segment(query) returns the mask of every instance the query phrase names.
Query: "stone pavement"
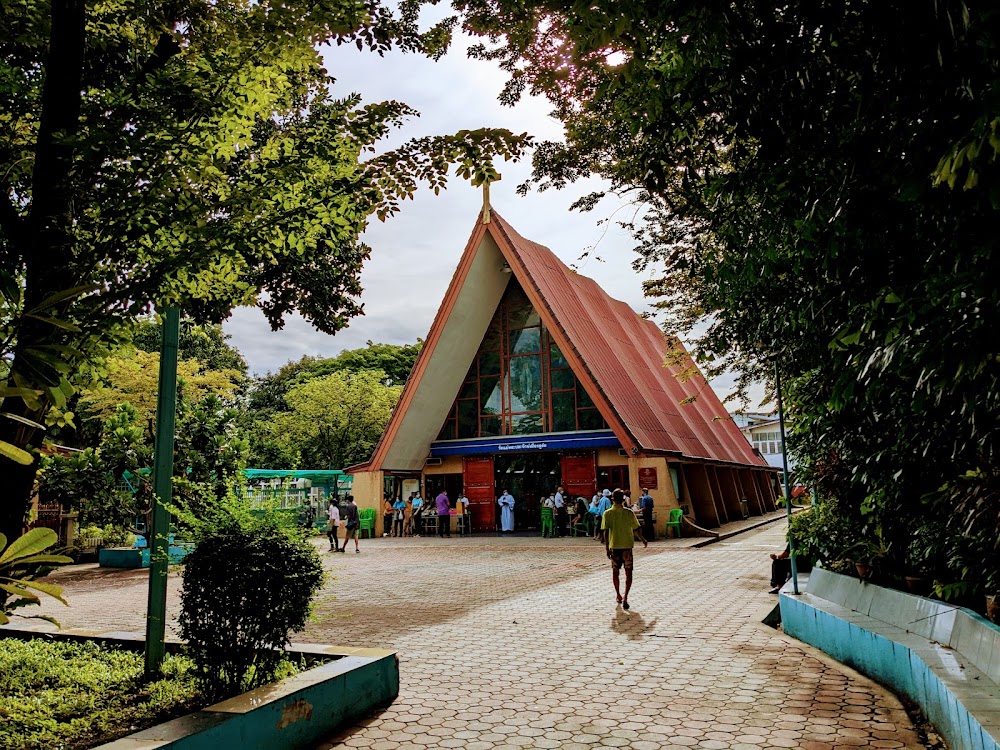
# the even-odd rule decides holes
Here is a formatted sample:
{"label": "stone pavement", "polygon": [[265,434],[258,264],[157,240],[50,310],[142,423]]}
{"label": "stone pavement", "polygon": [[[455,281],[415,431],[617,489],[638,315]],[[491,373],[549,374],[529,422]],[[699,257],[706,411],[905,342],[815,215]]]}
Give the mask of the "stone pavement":
{"label": "stone pavement", "polygon": [[[398,699],[383,711],[329,738],[319,748],[364,747],[375,750],[561,748],[566,750],[687,748],[749,750],[778,747],[811,750],[864,747],[918,748],[923,746],[897,699],[869,681],[760,623],[763,612],[777,602],[768,594],[769,552],[783,549],[783,525],[779,523],[698,549],[664,541],[636,551],[636,580],[628,613],[615,605],[608,564],[599,545],[588,539],[494,538],[362,540],[362,554],[324,555],[332,576],[318,602],[314,619],[296,640],[394,648],[400,655],[401,689]],[[141,631],[146,594],[143,574],[80,570],[60,577],[73,608],[45,607],[68,625]],[[177,578],[171,577],[169,610],[176,613]]]}

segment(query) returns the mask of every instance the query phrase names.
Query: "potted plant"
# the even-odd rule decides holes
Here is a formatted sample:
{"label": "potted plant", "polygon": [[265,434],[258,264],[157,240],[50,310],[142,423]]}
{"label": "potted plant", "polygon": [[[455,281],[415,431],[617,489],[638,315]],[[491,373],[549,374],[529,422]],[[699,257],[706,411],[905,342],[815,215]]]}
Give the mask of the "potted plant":
{"label": "potted plant", "polygon": [[888,553],[888,549],[880,534],[876,534],[875,538],[863,539],[857,542],[847,550],[847,557],[854,563],[858,576],[863,580],[869,579]]}
{"label": "potted plant", "polygon": [[904,579],[907,590],[911,593],[921,596],[927,596],[931,590],[934,575],[943,565],[944,544],[942,534],[945,529],[926,521],[917,528],[907,547],[905,558],[905,570]]}

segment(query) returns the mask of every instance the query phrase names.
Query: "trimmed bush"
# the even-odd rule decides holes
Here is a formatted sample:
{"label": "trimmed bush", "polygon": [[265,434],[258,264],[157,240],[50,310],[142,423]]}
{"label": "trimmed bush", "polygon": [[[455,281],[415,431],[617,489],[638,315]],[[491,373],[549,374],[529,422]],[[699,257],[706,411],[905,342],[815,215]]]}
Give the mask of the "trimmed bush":
{"label": "trimmed bush", "polygon": [[204,535],[186,559],[181,599],[180,632],[196,665],[203,693],[215,699],[234,695],[274,680],[291,632],[302,630],[310,611],[311,602],[323,579],[322,564],[314,546],[291,537],[271,524],[231,524],[217,531]]}

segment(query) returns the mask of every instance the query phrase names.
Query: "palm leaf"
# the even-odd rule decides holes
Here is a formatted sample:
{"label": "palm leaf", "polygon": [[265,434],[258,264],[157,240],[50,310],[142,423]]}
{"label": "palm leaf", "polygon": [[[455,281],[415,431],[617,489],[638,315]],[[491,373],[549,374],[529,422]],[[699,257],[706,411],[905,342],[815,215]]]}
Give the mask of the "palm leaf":
{"label": "palm leaf", "polygon": [[[64,605],[69,606],[68,602],[62,597],[63,589],[61,586],[37,581],[21,580],[14,580],[13,583],[26,589],[33,589],[49,596],[59,601]],[[28,591],[26,598],[31,598],[38,599],[35,595]]]}
{"label": "palm leaf", "polygon": [[0,583],[0,589],[21,599],[27,600],[36,603],[40,602],[39,597],[27,589],[17,584],[24,583],[20,581],[13,581],[10,583]]}
{"label": "palm leaf", "polygon": [[45,430],[46,426],[22,416],[8,412],[0,412],[0,416],[38,429]]}
{"label": "palm leaf", "polygon": [[72,558],[64,555],[48,554],[32,555],[26,558],[22,558],[17,561],[18,566],[42,563],[67,564],[74,562]]}
{"label": "palm leaf", "polygon": [[30,465],[34,459],[30,453],[19,448],[8,442],[0,440],[0,454],[16,463],[24,465]]}
{"label": "palm leaf", "polygon": [[52,529],[42,527],[38,527],[30,530],[12,543],[0,557],[0,563],[11,562],[33,555],[38,554],[58,541],[58,537]]}

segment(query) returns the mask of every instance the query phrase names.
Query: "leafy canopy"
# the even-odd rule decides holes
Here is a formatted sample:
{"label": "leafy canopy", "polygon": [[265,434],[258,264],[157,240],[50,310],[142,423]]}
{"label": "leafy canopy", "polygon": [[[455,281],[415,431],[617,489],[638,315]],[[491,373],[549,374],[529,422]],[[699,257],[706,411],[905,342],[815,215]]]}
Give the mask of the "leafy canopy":
{"label": "leafy canopy", "polygon": [[5,419],[0,419],[0,467],[11,479],[11,491],[0,504],[0,530],[19,529],[35,472],[31,451],[40,444],[51,405],[64,410],[84,363],[103,357],[121,341],[123,325],[155,306],[178,305],[197,322],[219,321],[239,304],[257,304],[275,329],[293,309],[330,334],[361,311],[359,272],[370,251],[359,238],[370,217],[388,218],[421,182],[440,191],[452,170],[477,185],[497,178],[492,157],[516,158],[528,140],[504,130],[483,129],[417,139],[391,150],[377,150],[380,141],[414,111],[399,102],[364,104],[359,94],[335,99],[319,53],[322,45],[351,43],[380,54],[393,47],[436,57],[448,46],[451,19],[423,31],[417,26],[421,3],[406,0],[396,8],[382,1],[190,0],[153,5],[125,0],[63,2],[6,3],[0,17],[0,294],[0,352],[8,385],[0,392]]}
{"label": "leafy canopy", "polygon": [[[511,75],[504,96],[510,101],[528,91],[549,97],[565,127],[565,142],[541,144],[534,157],[534,184],[545,190],[597,173],[636,202],[635,218],[625,222],[636,233],[639,266],[660,269],[646,290],[658,300],[668,329],[694,338],[699,359],[712,370],[735,369],[748,381],[769,378],[777,361],[787,378],[786,404],[797,425],[790,445],[810,478],[857,511],[856,527],[871,540],[884,539],[894,559],[905,559],[905,540],[916,516],[949,518],[951,538],[976,538],[979,559],[1000,560],[1000,477],[997,454],[1000,419],[1000,364],[996,334],[1000,321],[996,222],[1000,203],[997,155],[1000,151],[1000,8],[983,0],[932,3],[814,0],[776,5],[607,2],[460,0],[468,29],[487,38],[472,54],[499,61]],[[941,575],[963,576],[972,586],[998,584],[1000,572],[957,563]],[[599,194],[578,203],[592,209]]]}

